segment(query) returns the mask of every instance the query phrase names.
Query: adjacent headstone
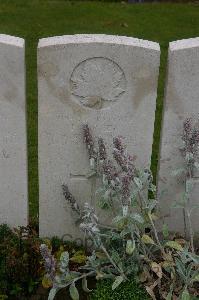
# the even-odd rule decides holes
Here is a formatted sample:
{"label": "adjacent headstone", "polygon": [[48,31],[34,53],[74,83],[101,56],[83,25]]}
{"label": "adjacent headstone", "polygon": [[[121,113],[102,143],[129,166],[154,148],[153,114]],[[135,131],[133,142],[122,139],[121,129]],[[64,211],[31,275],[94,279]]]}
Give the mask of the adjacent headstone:
{"label": "adjacent headstone", "polygon": [[74,237],[80,236],[79,229],[75,224],[76,219],[62,193],[61,184],[66,183],[74,196],[83,205],[86,201],[95,206],[91,181],[86,178],[89,167],[89,163],[85,145],[82,138],[82,124],[88,123],[95,136],[102,136],[105,140],[106,144],[110,146],[114,136],[124,136],[130,153],[137,155],[136,166],[145,167],[150,165],[152,147],[158,76],[159,67],[160,49],[157,43],[125,37],[100,35],[74,35],[48,38],[40,40],[38,48],[39,130],[39,170],[40,236],[48,236],[70,234]]}
{"label": "adjacent headstone", "polygon": [[25,47],[24,40],[20,38],[4,35],[0,35],[0,127],[1,131],[0,138],[0,223],[6,223],[11,226],[23,226],[27,225],[28,217],[28,203],[27,180],[27,154],[26,131],[25,78]]}
{"label": "adjacent headstone", "polygon": [[[181,138],[183,131],[183,123],[185,119],[190,117],[198,121],[199,115],[199,38],[192,39],[182,40],[170,43],[169,49],[168,66],[168,70],[164,108],[163,119],[161,144],[159,170],[158,183],[158,195],[160,202],[160,208],[163,216],[165,216],[164,221],[168,223],[171,230],[183,232],[185,231],[186,223],[182,209],[172,209],[171,207],[175,201],[182,199],[183,193],[185,190],[185,185],[179,180],[171,175],[173,170],[183,167],[184,160],[180,153],[179,148],[183,147]],[[195,180],[191,198],[193,206],[199,204],[198,194],[199,184],[198,174],[195,174]],[[198,219],[199,210],[195,209],[192,218],[194,229],[198,231],[199,223],[199,217]]]}

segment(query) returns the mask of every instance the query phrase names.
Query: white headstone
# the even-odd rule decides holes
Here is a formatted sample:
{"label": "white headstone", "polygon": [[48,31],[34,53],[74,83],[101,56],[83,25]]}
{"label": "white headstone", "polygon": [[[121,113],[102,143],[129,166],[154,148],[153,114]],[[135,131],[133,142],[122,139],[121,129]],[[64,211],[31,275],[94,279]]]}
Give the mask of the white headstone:
{"label": "white headstone", "polygon": [[150,165],[152,147],[158,76],[159,67],[160,49],[157,43],[126,37],[99,35],[74,35],[49,38],[40,40],[38,48],[39,128],[39,173],[40,187],[39,191],[40,197],[40,236],[62,235],[69,233],[75,237],[79,235],[79,230],[75,225],[75,217],[63,196],[61,186],[65,182],[74,196],[81,203],[93,201],[92,183],[85,176],[89,168],[89,163],[86,150],[82,137],[82,124],[88,123],[95,136],[101,136],[110,147],[114,136],[124,136],[130,153],[137,155],[137,165],[141,167]]}
{"label": "white headstone", "polygon": [[[158,184],[158,193],[160,201],[160,207],[163,216],[167,216],[163,220],[168,223],[171,230],[183,232],[185,229],[184,215],[182,209],[171,209],[171,205],[176,201],[181,199],[183,194],[185,191],[185,185],[175,177],[171,176],[172,171],[181,167],[183,168],[184,160],[178,149],[183,146],[181,138],[183,131],[183,123],[185,119],[190,117],[197,121],[199,117],[199,38],[183,40],[170,43],[169,49],[168,66],[168,71],[165,97],[162,132],[159,169]],[[197,173],[195,176],[194,188],[192,192],[192,204],[199,204],[198,195],[199,186]],[[199,215],[199,210],[195,209],[192,217],[193,225],[196,231],[198,230],[199,224],[198,213]]]}
{"label": "white headstone", "polygon": [[0,139],[0,223],[6,223],[12,226],[23,226],[27,225],[28,217],[28,203],[27,180],[27,154],[26,131],[26,112],[25,79],[25,44],[23,39],[5,35],[0,35],[0,126],[1,130]]}

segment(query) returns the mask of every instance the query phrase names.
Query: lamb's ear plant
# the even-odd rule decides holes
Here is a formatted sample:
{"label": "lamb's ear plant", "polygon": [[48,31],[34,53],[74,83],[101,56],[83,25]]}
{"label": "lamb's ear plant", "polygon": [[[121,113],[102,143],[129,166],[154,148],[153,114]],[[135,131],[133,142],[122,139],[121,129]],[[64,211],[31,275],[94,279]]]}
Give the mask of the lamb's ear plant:
{"label": "lamb's ear plant", "polygon": [[173,175],[180,177],[184,184],[184,192],[181,199],[174,204],[173,207],[183,209],[184,215],[186,233],[186,237],[190,238],[191,250],[193,254],[195,252],[194,245],[194,233],[191,219],[193,211],[197,208],[199,213],[199,205],[194,205],[190,203],[191,195],[194,185],[194,172],[199,170],[198,153],[199,155],[199,128],[197,124],[194,127],[192,118],[189,118],[184,121],[183,125],[183,129],[182,140],[183,144],[180,150],[181,153],[184,158],[184,166],[173,171]]}
{"label": "lamb's ear plant", "polygon": [[180,299],[184,300],[191,296],[198,295],[197,289],[199,265],[199,258],[194,251],[193,240],[190,245],[183,239],[174,238],[170,240],[168,229],[165,224],[162,234],[165,238],[161,240],[155,222],[157,218],[156,209],[158,202],[156,198],[156,191],[151,173],[149,169],[140,170],[136,168],[133,157],[129,155],[121,137],[114,138],[113,143],[112,159],[108,157],[105,144],[102,138],[98,138],[98,146],[96,147],[88,125],[83,126],[83,138],[87,148],[89,157],[91,170],[88,175],[96,190],[94,197],[111,221],[108,225],[99,220],[97,213],[89,203],[90,198],[81,209],[66,185],[62,186],[64,196],[75,212],[80,223],[80,228],[93,242],[93,252],[87,259],[84,266],[79,267],[78,272],[71,272],[68,265],[69,259],[68,254],[64,252],[56,262],[47,248],[43,247],[47,252],[42,254],[46,262],[47,277],[52,287],[48,299],[53,299],[59,289],[68,287],[72,300],[80,299],[75,284],[78,280],[82,280],[84,290],[89,292],[86,279],[92,275],[98,280],[109,278],[113,281],[112,290],[116,289],[121,283],[129,280],[132,276],[137,280],[143,283],[147,291],[153,299]]}
{"label": "lamb's ear plant", "polygon": [[69,253],[66,251],[62,252],[58,261],[55,258],[52,254],[50,248],[45,244],[40,245],[40,250],[45,263],[46,273],[43,279],[43,286],[47,288],[51,287],[50,294],[49,292],[48,300],[53,300],[58,291],[64,288],[69,287],[69,292],[72,300],[79,300],[79,293],[76,287],[76,283],[78,280],[82,280],[82,287],[85,292],[90,292],[88,288],[87,289],[87,284],[86,277],[93,276],[96,272],[93,270],[86,272],[81,272],[71,271],[69,268],[69,260],[70,262]]}

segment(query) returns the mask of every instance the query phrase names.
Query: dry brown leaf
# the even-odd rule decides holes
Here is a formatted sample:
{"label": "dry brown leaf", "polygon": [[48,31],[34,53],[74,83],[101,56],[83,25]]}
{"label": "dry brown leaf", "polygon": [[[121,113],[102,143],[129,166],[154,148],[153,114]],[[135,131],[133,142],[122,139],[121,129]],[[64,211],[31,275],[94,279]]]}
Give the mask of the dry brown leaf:
{"label": "dry brown leaf", "polygon": [[128,24],[124,22],[119,25],[122,27],[128,28]]}
{"label": "dry brown leaf", "polygon": [[140,282],[142,282],[142,283],[147,281],[148,276],[147,275],[145,272],[142,272],[139,277]]}
{"label": "dry brown leaf", "polygon": [[160,279],[158,278],[153,284],[149,286],[145,286],[146,289],[148,293],[152,298],[153,300],[157,300],[156,299],[155,295],[153,291],[156,286],[160,283]]}
{"label": "dry brown leaf", "polygon": [[155,262],[152,262],[151,264],[151,268],[154,273],[156,273],[156,274],[161,280],[163,273],[162,274],[162,269],[161,265]]}
{"label": "dry brown leaf", "polygon": [[175,241],[179,244],[183,246],[187,243],[186,242],[184,239],[175,239]]}
{"label": "dry brown leaf", "polygon": [[146,290],[150,296],[151,296],[153,300],[156,300],[155,294],[154,294],[153,290],[149,287],[147,285]]}
{"label": "dry brown leaf", "polygon": [[156,214],[152,213],[151,216],[152,220],[154,220],[155,221],[159,219],[159,218]]}
{"label": "dry brown leaf", "polygon": [[173,262],[173,258],[172,253],[170,250],[168,253],[164,253],[163,257],[165,261],[168,261]]}
{"label": "dry brown leaf", "polygon": [[151,276],[149,272],[147,271],[149,270],[145,270],[140,274],[139,278],[142,283],[147,281],[151,280]]}
{"label": "dry brown leaf", "polygon": [[161,266],[165,269],[169,267],[175,266],[175,263],[170,261],[165,261],[161,263]]}

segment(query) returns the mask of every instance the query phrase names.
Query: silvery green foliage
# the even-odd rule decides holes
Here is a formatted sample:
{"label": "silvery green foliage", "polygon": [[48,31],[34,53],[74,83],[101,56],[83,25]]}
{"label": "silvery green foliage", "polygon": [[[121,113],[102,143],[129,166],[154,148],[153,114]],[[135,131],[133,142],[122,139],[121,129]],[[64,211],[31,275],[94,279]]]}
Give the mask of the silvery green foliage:
{"label": "silvery green foliage", "polygon": [[199,264],[199,256],[194,255],[188,252],[188,250],[184,249],[186,250],[182,251],[179,255],[179,257],[176,257],[175,261],[176,263],[176,268],[183,285],[184,285],[184,289],[187,289],[187,287],[192,285],[194,282],[199,280],[199,271],[195,266]]}
{"label": "silvery green foliage", "polygon": [[[87,287],[86,276],[92,275],[92,272],[84,273],[72,271],[69,270],[69,253],[67,252],[62,252],[59,261],[55,263],[55,260],[50,251],[45,244],[42,244],[40,248],[41,248],[41,253],[43,253],[43,257],[45,261],[46,275],[46,277],[50,279],[52,283],[52,287],[49,293],[48,300],[53,300],[57,293],[60,289],[65,288],[69,286],[70,295],[72,300],[79,300],[79,293],[75,285],[76,281],[81,280],[82,280],[82,286],[85,292],[90,292],[88,288]],[[52,265],[51,261],[53,261],[53,267],[50,265]],[[52,273],[52,268],[53,270],[53,276],[51,275]],[[44,248],[45,250],[45,254],[44,252]]]}
{"label": "silvery green foliage", "polygon": [[191,219],[191,215],[194,210],[199,208],[199,205],[192,205],[190,199],[194,184],[194,179],[193,181],[194,174],[194,170],[199,170],[198,156],[199,144],[199,129],[197,124],[193,125],[193,121],[190,117],[184,121],[183,126],[183,130],[182,139],[183,145],[180,151],[184,159],[184,166],[178,169],[173,171],[173,175],[181,178],[183,183],[185,186],[185,190],[180,199],[174,203],[173,207],[183,209],[185,217],[186,223],[185,221],[186,233],[187,237],[190,237],[191,247],[192,252],[194,252],[194,234]]}
{"label": "silvery green foliage", "polygon": [[[90,161],[90,166],[91,170],[88,175],[88,178],[97,178],[100,185],[96,190],[96,197],[101,208],[106,208],[107,212],[112,220],[111,224],[101,224],[94,209],[86,202],[81,212],[75,199],[71,195],[67,187],[63,185],[63,191],[66,199],[73,209],[78,207],[76,211],[78,215],[81,219],[80,228],[87,236],[93,240],[95,250],[92,255],[88,260],[84,270],[95,272],[97,279],[101,279],[109,277],[115,278],[113,285],[113,289],[117,287],[122,281],[127,280],[128,276],[132,274],[138,274],[144,264],[145,260],[152,259],[154,251],[159,251],[161,247],[157,233],[153,221],[153,211],[157,205],[157,201],[148,197],[149,190],[152,196],[155,192],[155,187],[152,182],[153,178],[150,170],[146,169],[142,171],[137,169],[134,164],[134,158],[128,154],[121,137],[114,138],[113,143],[113,160],[109,159],[104,142],[102,138],[98,138],[98,147],[96,147],[87,124],[83,128],[84,141],[87,148]],[[142,240],[146,227],[154,231],[154,237],[158,242],[146,246]]]}
{"label": "silvery green foliage", "polygon": [[[119,137],[113,139],[113,160],[109,159],[104,142],[102,138],[98,138],[98,150],[95,146],[88,124],[83,127],[84,139],[89,154],[91,169],[91,177],[96,176],[101,185],[96,191],[96,197],[101,208],[105,208],[112,219],[112,224],[108,225],[100,223],[93,208],[86,203],[82,212],[80,228],[93,240],[96,252],[100,253],[101,257],[95,256],[95,260],[91,260],[93,268],[97,268],[97,274],[98,278],[105,278],[108,276],[115,276],[115,281],[112,288],[115,288],[132,273],[136,274],[140,271],[145,260],[150,260],[153,255],[153,251],[157,251],[162,248],[153,221],[153,211],[157,205],[157,201],[148,197],[149,190],[153,196],[155,192],[152,175],[150,170],[146,169],[142,171],[137,169],[134,164],[134,158],[128,154],[126,148],[123,144],[123,139]],[[154,231],[154,238],[157,239],[157,243],[146,246],[141,240],[146,228],[148,228]]]}
{"label": "silvery green foliage", "polygon": [[[91,276],[95,276],[97,280],[108,278],[113,278],[112,290],[116,289],[122,282],[128,280],[129,276],[135,275],[138,279],[142,275],[145,279],[146,289],[153,299],[156,299],[153,290],[157,286],[160,295],[167,294],[166,299],[170,299],[181,291],[181,295],[179,299],[189,299],[189,288],[193,287],[194,283],[199,281],[198,268],[199,257],[194,252],[190,252],[188,242],[184,248],[175,240],[169,240],[169,236],[168,227],[164,224],[162,234],[164,239],[160,240],[158,232],[155,225],[156,214],[155,213],[158,203],[155,194],[156,190],[153,184],[153,179],[150,170],[138,170],[134,164],[134,158],[128,154],[121,137],[114,138],[113,143],[113,159],[108,157],[105,145],[102,138],[98,138],[98,147],[96,147],[87,124],[83,128],[84,141],[86,145],[90,161],[90,166],[91,170],[87,177],[91,179],[94,183],[99,182],[99,187],[96,186],[96,200],[98,200],[99,206],[108,214],[110,221],[109,225],[101,223],[94,208],[87,203],[81,208],[70,192],[67,186],[63,185],[63,192],[66,199],[76,213],[80,222],[80,228],[85,234],[85,235],[93,240],[93,251],[91,255],[87,257],[86,265],[79,268],[79,272],[70,272],[68,265],[68,254],[62,253],[56,274],[53,281],[53,286],[48,299],[53,299],[57,291],[61,288],[69,286],[70,294],[73,300],[78,300],[79,296],[75,284],[77,280],[82,280],[82,286],[85,291],[89,292],[87,285],[87,277]],[[189,167],[194,165],[192,156],[185,156]],[[190,141],[186,146],[186,149],[197,151]],[[191,188],[191,183],[187,182],[185,197]],[[162,277],[167,278],[167,286],[161,284]],[[146,230],[151,233],[146,235]],[[195,132],[193,136],[196,137],[196,132]]]}

